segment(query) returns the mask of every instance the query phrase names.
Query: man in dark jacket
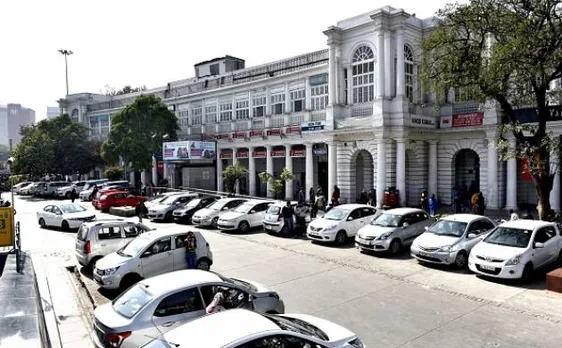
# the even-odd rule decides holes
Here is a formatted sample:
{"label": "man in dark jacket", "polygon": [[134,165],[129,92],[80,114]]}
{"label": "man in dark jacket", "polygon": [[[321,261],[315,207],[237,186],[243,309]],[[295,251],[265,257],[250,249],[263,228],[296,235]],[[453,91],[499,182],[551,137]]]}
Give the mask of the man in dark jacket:
{"label": "man in dark jacket", "polygon": [[291,206],[291,201],[287,200],[286,206],[283,207],[281,213],[283,217],[284,225],[287,226],[289,236],[290,235],[294,235],[293,217],[294,213],[293,209]]}

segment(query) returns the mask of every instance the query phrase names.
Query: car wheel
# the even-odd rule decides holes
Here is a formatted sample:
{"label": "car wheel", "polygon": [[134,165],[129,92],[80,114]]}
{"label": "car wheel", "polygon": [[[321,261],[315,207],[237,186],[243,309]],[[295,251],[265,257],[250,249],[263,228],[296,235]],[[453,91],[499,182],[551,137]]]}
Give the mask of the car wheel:
{"label": "car wheel", "polygon": [[391,254],[395,255],[401,252],[402,247],[400,241],[396,239],[397,240],[393,240],[390,245],[389,250]]}
{"label": "car wheel", "polygon": [[335,240],[336,244],[341,245],[345,244],[347,241],[348,237],[346,232],[342,230],[337,233]]}
{"label": "car wheel", "polygon": [[120,289],[125,290],[129,289],[130,287],[134,285],[142,279],[138,274],[128,274],[122,279],[120,285]]}
{"label": "car wheel", "polygon": [[61,226],[64,231],[65,229],[65,231],[70,229],[69,224],[66,220],[63,220]]}
{"label": "car wheel", "polygon": [[533,268],[532,264],[528,263],[525,267],[522,274],[521,281],[526,283],[530,281],[533,273]]}
{"label": "car wheel", "polygon": [[455,259],[455,266],[462,269],[466,268],[467,264],[467,256],[465,252],[463,251],[459,251]]}
{"label": "car wheel", "polygon": [[197,261],[196,268],[202,270],[209,271],[210,269],[210,264],[209,260],[205,258],[202,258]]}
{"label": "car wheel", "polygon": [[71,192],[66,192],[65,195],[66,200],[67,199],[71,199]]}
{"label": "car wheel", "polygon": [[559,266],[562,266],[562,250],[561,250],[558,256],[557,261],[556,261]]}
{"label": "car wheel", "polygon": [[86,271],[91,272],[93,272],[95,268],[96,263],[101,259],[101,257],[97,257],[93,259],[92,259],[89,264],[85,267]]}
{"label": "car wheel", "polygon": [[167,212],[164,219],[167,222],[172,222],[173,220],[173,216],[172,212]]}
{"label": "car wheel", "polygon": [[283,226],[283,227],[280,232],[280,235],[283,236],[288,236],[289,234],[289,230],[287,226]]}
{"label": "car wheel", "polygon": [[216,217],[212,219],[212,228],[217,229],[218,225],[218,217]]}
{"label": "car wheel", "polygon": [[41,228],[46,228],[46,223],[44,219],[42,218],[39,219],[39,224]]}
{"label": "car wheel", "polygon": [[238,228],[241,233],[247,233],[249,231],[250,227],[248,223],[249,222],[243,221],[239,224]]}

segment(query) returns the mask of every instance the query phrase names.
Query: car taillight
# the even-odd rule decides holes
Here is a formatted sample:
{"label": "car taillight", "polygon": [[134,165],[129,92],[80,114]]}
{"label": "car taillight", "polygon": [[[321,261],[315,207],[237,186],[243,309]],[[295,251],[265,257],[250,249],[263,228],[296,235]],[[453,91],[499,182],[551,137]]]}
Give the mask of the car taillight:
{"label": "car taillight", "polygon": [[85,245],[84,246],[84,252],[87,254],[91,253],[91,246],[90,241],[86,241]]}
{"label": "car taillight", "polygon": [[114,333],[110,333],[105,336],[105,340],[109,343],[109,347],[120,347],[123,341],[130,336],[132,332],[130,331],[126,331],[128,332]]}

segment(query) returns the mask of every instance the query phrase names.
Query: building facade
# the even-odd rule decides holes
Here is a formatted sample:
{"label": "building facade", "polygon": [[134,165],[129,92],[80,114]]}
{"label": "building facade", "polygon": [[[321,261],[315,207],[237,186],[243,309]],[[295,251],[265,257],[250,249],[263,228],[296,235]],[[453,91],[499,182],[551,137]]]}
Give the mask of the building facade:
{"label": "building facade", "polygon": [[[249,174],[236,189],[241,193],[271,197],[271,191],[259,181],[258,174],[264,171],[276,176],[285,168],[294,173],[294,179],[286,185],[286,197],[293,197],[298,186],[303,187],[307,193],[311,187],[320,187],[327,193],[337,184],[344,201],[355,202],[363,189],[377,188],[378,204],[382,203],[385,188],[399,189],[401,204],[417,206],[422,190],[434,194],[445,204],[450,204],[452,187],[474,186],[483,192],[488,209],[516,208],[518,204],[536,204],[533,184],[522,174],[522,165],[516,158],[501,162],[495,144],[500,117],[495,103],[482,104],[470,101],[460,90],[451,90],[445,97],[447,103],[438,109],[434,107],[435,93],[424,90],[420,81],[421,41],[438,23],[436,18],[420,19],[401,10],[387,6],[340,22],[324,31],[328,45],[327,49],[246,69],[243,60],[228,56],[197,64],[194,78],[172,82],[162,87],[143,92],[157,94],[176,113],[181,127],[180,140],[216,141],[216,188],[223,190],[221,171],[228,165],[238,163],[248,168]],[[109,130],[112,115],[141,93],[118,96],[106,96],[84,93],[69,96],[59,102],[67,112],[90,127],[92,136],[103,138]],[[182,163],[160,162],[155,157],[152,178],[159,171],[176,186],[183,186]],[[553,208],[560,211],[560,177],[558,173],[551,198]],[[562,134],[562,126],[553,118],[554,133]],[[143,179],[149,181],[150,174],[145,172]]]}
{"label": "building facade", "polygon": [[46,118],[48,120],[52,119],[59,116],[60,114],[60,107],[47,107]]}
{"label": "building facade", "polygon": [[31,109],[26,108],[19,104],[9,104],[6,106],[0,106],[0,143],[4,144],[13,148],[21,141],[22,137],[20,131],[21,126],[35,124],[35,111]]}

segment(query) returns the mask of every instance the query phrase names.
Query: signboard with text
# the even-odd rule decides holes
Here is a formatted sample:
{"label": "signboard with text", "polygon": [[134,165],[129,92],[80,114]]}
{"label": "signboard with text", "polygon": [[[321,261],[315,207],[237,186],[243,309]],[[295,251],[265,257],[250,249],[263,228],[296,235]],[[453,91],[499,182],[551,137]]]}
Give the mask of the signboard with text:
{"label": "signboard with text", "polygon": [[314,121],[312,122],[306,122],[301,124],[301,129],[303,132],[308,131],[317,131],[324,130],[326,125],[325,122],[326,121]]}
{"label": "signboard with text", "polygon": [[162,157],[164,161],[185,160],[189,159],[194,160],[200,160],[204,159],[211,160],[216,159],[216,151],[214,142],[194,141],[180,141],[176,142],[168,142],[163,144],[163,150]]}
{"label": "signboard with text", "polygon": [[215,144],[214,142],[190,141],[189,142],[189,155],[190,159],[194,160],[205,159],[212,159],[210,160],[216,159],[216,155]]}
{"label": "signboard with text", "polygon": [[424,128],[437,128],[437,125],[436,118],[432,116],[416,115],[411,115],[410,118],[410,125],[411,127]]}
{"label": "signboard with text", "polygon": [[12,206],[7,208],[0,208],[0,247],[10,246],[14,246],[14,238],[13,219],[14,215],[13,214],[13,210]]}
{"label": "signboard with text", "polygon": [[291,157],[305,157],[306,155],[306,150],[304,149],[295,149],[291,151],[290,154]]}
{"label": "signboard with text", "polygon": [[276,158],[286,157],[285,156],[285,150],[272,150],[271,153],[271,157]]}
{"label": "signboard with text", "polygon": [[452,128],[463,127],[480,126],[483,124],[484,112],[474,112],[476,113],[462,114],[452,114]]}
{"label": "signboard with text", "polygon": [[236,154],[236,158],[245,159],[243,158],[248,158],[249,156],[249,152],[247,151],[238,151]]}

